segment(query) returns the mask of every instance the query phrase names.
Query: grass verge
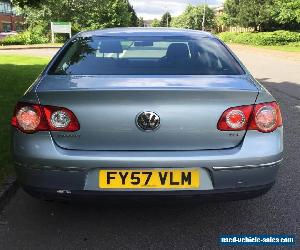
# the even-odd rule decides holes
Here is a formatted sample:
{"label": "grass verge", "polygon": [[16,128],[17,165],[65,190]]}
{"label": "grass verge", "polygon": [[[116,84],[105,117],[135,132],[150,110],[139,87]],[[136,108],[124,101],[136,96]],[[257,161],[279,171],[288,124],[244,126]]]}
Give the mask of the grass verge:
{"label": "grass verge", "polygon": [[43,48],[59,48],[63,46],[63,44],[61,43],[47,43],[45,44],[40,44],[24,45],[0,45],[0,50],[19,49],[26,49]]}
{"label": "grass verge", "polygon": [[254,47],[269,49],[281,51],[290,52],[300,52],[300,46],[298,45],[299,46],[295,45],[297,46],[291,45],[277,45],[275,46],[256,46]]}
{"label": "grass verge", "polygon": [[50,60],[50,58],[44,57],[32,57],[24,56],[7,55],[3,56],[0,56],[0,127],[0,184],[7,175],[13,173],[13,165],[10,153],[10,119],[16,102],[36,78]]}
{"label": "grass verge", "polygon": [[266,46],[250,45],[238,43],[225,43],[230,46],[231,45],[238,45],[251,47],[258,48],[274,50],[286,52],[300,52],[300,47],[298,46],[286,45],[282,45]]}

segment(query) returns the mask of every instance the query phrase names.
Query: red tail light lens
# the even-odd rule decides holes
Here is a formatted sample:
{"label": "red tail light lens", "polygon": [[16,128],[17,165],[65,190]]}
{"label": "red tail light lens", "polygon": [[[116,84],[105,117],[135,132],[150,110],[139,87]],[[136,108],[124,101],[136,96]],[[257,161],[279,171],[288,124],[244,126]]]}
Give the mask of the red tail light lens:
{"label": "red tail light lens", "polygon": [[275,101],[270,103],[265,103],[253,105],[236,107],[226,110],[222,115],[218,123],[217,128],[222,131],[231,131],[252,130],[257,130],[266,133],[271,132],[275,130],[282,125],[282,119],[280,110],[279,106]]}
{"label": "red tail light lens", "polygon": [[255,105],[255,107],[252,121],[251,122],[249,128],[249,130],[257,130],[265,133],[272,132],[282,125],[282,118],[280,109],[279,105],[275,102],[270,102],[272,103],[264,103]]}
{"label": "red tail light lens", "polygon": [[33,104],[25,103],[18,103],[15,109],[14,115],[11,121],[11,125],[26,133],[33,133],[39,131],[60,131],[73,132],[79,130],[80,128],[78,121],[75,115],[69,110],[65,108],[56,107],[50,106],[45,106]]}
{"label": "red tail light lens", "polygon": [[23,107],[18,111],[16,115],[16,119],[21,128],[26,131],[33,131],[39,126],[41,118],[39,110],[29,106],[24,106],[26,107]]}
{"label": "red tail light lens", "polygon": [[18,103],[15,109],[14,115],[11,121],[11,123],[13,126],[26,133],[32,133],[36,131],[44,131],[49,129],[47,122],[43,119],[43,112],[40,106],[39,105],[24,103]]}
{"label": "red tail light lens", "polygon": [[79,130],[80,127],[77,119],[73,112],[65,108],[56,107],[50,106],[43,106],[43,109],[48,123],[51,131],[64,131],[73,132]]}
{"label": "red tail light lens", "polygon": [[247,129],[247,125],[253,109],[253,106],[239,106],[241,107],[237,107],[231,108],[225,111],[222,115],[218,123],[218,129],[222,131],[239,131]]}

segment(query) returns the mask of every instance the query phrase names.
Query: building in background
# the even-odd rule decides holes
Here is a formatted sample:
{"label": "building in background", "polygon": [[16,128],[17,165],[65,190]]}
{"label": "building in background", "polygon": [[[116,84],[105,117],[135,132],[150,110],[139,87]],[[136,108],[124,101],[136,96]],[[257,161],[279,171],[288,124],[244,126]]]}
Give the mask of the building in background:
{"label": "building in background", "polygon": [[15,32],[21,31],[23,27],[22,23],[23,19],[23,17],[16,14],[10,1],[8,0],[0,0],[0,33],[4,33]]}
{"label": "building in background", "polygon": [[221,6],[214,7],[213,9],[216,16],[219,16],[224,14],[224,5],[219,5]]}

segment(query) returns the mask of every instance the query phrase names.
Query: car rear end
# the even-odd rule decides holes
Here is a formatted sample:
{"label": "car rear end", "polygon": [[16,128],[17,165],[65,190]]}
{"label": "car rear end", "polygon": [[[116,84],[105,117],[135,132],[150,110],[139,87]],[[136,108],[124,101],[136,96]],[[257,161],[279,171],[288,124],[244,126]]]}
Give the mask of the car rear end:
{"label": "car rear end", "polygon": [[[186,35],[183,31],[163,32],[125,32],[106,31],[98,33],[84,33],[75,38],[60,51],[39,79],[18,103],[12,120],[13,130],[12,135],[13,139],[12,148],[19,180],[26,190],[39,196],[64,198],[91,194],[126,195],[138,194],[155,195],[201,195],[262,193],[270,188],[274,182],[279,164],[282,159],[282,122],[279,106],[271,95],[253,79],[230,52],[215,38],[205,33],[190,32]],[[149,112],[160,122],[152,123],[147,117]],[[143,121],[150,129],[141,126],[139,115],[145,115]]]}

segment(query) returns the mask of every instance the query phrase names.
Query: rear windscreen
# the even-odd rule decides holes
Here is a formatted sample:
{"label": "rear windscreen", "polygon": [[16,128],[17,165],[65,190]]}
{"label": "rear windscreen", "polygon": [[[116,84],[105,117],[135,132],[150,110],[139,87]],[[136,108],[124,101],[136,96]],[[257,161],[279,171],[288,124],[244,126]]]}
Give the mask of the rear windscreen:
{"label": "rear windscreen", "polygon": [[184,37],[101,37],[95,36],[86,38],[79,37],[70,42],[68,46],[62,51],[50,69],[48,73],[56,75],[237,75],[244,74],[244,72],[238,63],[229,52],[217,39],[209,38],[203,38],[195,39]]}

